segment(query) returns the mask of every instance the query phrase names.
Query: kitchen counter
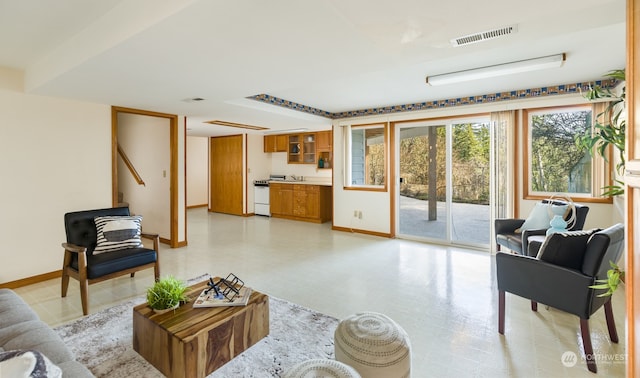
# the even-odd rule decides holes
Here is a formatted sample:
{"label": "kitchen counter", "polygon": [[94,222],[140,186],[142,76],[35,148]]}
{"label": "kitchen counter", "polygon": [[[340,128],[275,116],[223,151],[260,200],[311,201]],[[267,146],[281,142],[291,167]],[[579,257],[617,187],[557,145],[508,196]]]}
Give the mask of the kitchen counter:
{"label": "kitchen counter", "polygon": [[333,184],[329,181],[301,181],[287,180],[283,181],[273,180],[274,181],[269,181],[269,184],[275,184],[279,183],[284,184],[291,184],[308,185],[329,186],[330,188]]}
{"label": "kitchen counter", "polygon": [[276,181],[270,181],[269,187],[270,191],[270,211],[272,217],[320,223],[332,220],[332,186],[326,181],[317,180],[301,181]]}

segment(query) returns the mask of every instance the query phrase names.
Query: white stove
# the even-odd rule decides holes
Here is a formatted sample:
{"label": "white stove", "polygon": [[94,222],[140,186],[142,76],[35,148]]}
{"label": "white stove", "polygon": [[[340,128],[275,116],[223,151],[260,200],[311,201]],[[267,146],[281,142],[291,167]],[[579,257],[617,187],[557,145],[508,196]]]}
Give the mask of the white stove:
{"label": "white stove", "polygon": [[270,175],[269,179],[258,180],[254,180],[254,212],[256,215],[271,216],[270,209],[269,196],[270,198],[269,183],[271,181],[284,181],[286,177],[285,175]]}

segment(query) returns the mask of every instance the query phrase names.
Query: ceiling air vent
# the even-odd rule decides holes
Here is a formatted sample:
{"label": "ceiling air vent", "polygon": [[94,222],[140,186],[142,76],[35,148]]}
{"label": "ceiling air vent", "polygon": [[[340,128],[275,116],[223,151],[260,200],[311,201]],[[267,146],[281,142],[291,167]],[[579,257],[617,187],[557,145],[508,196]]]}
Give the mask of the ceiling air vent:
{"label": "ceiling air vent", "polygon": [[517,32],[517,25],[512,25],[504,27],[486,31],[472,34],[455,38],[451,40],[451,44],[455,47],[481,42],[509,35]]}

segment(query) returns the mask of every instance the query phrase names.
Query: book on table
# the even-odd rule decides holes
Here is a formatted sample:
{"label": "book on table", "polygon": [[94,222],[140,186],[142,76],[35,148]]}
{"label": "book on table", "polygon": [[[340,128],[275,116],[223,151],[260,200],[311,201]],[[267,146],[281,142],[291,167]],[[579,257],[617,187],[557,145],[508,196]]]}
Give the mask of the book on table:
{"label": "book on table", "polygon": [[252,289],[248,287],[244,286],[239,289],[239,293],[234,296],[232,300],[227,299],[227,297],[218,294],[212,289],[204,289],[194,302],[193,306],[194,308],[217,307],[239,306],[243,306],[247,305]]}

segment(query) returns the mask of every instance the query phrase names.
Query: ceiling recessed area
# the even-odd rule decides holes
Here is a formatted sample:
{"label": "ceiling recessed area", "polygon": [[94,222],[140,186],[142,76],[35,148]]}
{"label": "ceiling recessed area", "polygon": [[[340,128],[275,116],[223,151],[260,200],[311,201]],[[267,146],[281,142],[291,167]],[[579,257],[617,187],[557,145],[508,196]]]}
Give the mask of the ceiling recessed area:
{"label": "ceiling recessed area", "polygon": [[[391,8],[387,3],[362,0],[309,2],[287,1],[274,3],[257,0],[226,2],[191,0],[159,3],[153,0],[92,2],[23,0],[3,3],[0,19],[0,66],[23,71],[25,92],[186,116],[189,135],[226,135],[233,127],[204,123],[212,119],[279,130],[305,127],[312,131],[329,128],[333,120],[320,113],[306,113],[247,98],[261,94],[332,114],[348,114],[355,110],[377,109],[410,104],[603,79],[605,73],[625,66],[625,0],[578,0],[522,2],[515,8],[511,0],[494,0],[490,2],[397,0]],[[563,67],[433,87],[423,84],[427,75],[466,70],[554,54],[565,51],[567,59]],[[451,40],[480,33],[483,43],[468,43],[458,47],[451,46]]]}
{"label": "ceiling recessed area", "polygon": [[213,120],[211,121],[205,121],[204,123],[221,126],[237,128],[245,129],[250,130],[266,130],[270,129],[266,127],[250,125],[232,122],[217,120]]}

